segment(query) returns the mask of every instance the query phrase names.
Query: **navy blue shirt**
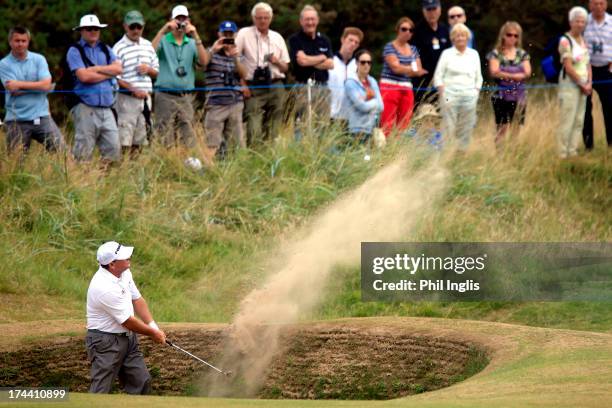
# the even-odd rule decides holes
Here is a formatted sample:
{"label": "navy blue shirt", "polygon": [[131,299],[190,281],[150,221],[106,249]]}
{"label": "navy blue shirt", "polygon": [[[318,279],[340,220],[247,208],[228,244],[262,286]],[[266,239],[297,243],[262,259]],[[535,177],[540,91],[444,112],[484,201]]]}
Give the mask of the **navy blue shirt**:
{"label": "navy blue shirt", "polygon": [[[84,62],[78,49],[74,47],[70,47],[67,54],[67,61],[71,71],[75,76],[75,92],[84,104],[95,107],[108,107],[112,106],[114,99],[114,86],[116,81],[114,78],[91,84],[82,83],[76,76],[76,70],[87,67]],[[106,55],[101,48],[102,43],[98,42],[93,48],[81,38],[78,43],[84,48],[85,54],[94,65],[98,66],[109,65],[117,59],[111,48],[107,46],[111,61],[107,61]]]}
{"label": "navy blue shirt", "polygon": [[302,51],[309,56],[316,56],[324,53],[328,58],[332,58],[333,54],[330,40],[324,35],[317,31],[315,39],[301,31],[290,37],[288,41],[289,45],[290,56],[292,64],[292,72],[297,82],[306,83],[309,78],[313,78],[317,83],[327,83],[329,76],[328,70],[321,70],[317,69],[313,66],[306,67],[300,66],[297,62],[297,56],[298,51]]}
{"label": "navy blue shirt", "polygon": [[425,20],[416,26],[412,42],[418,49],[421,60],[422,67],[429,72],[428,76],[433,76],[436,66],[442,52],[453,45],[450,40],[450,32],[448,26],[440,22],[435,32]]}

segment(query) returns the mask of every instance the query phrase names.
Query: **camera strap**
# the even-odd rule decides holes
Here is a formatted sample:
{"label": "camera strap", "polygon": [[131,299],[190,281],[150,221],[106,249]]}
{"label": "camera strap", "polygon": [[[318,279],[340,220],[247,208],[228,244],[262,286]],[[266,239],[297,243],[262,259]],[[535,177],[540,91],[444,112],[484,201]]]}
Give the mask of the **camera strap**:
{"label": "camera strap", "polygon": [[[259,64],[260,58],[259,60],[260,55],[259,38],[261,35],[257,29],[256,27],[255,29],[255,33],[257,48],[257,60],[256,62],[257,66],[261,66]],[[267,40],[268,38],[268,56],[271,52],[270,37],[268,33]],[[269,61],[265,60],[263,65],[267,65],[268,66],[270,65]]]}

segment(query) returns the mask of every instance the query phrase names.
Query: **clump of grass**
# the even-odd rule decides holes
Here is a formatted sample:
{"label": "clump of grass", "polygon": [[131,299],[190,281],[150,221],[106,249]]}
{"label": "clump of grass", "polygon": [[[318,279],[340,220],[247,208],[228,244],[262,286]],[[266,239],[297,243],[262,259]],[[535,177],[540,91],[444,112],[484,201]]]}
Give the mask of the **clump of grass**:
{"label": "clump of grass", "polygon": [[[551,95],[539,95],[530,102],[528,121],[524,128],[510,139],[503,150],[497,150],[494,145],[494,125],[491,120],[481,120],[475,131],[475,137],[470,151],[464,156],[450,158],[447,163],[451,174],[451,182],[444,198],[438,203],[434,203],[412,234],[404,240],[411,242],[590,242],[603,242],[612,240],[612,163],[610,153],[606,151],[602,123],[598,125],[596,135],[598,150],[571,160],[562,161],[557,158],[555,137],[558,121],[556,102]],[[612,330],[612,315],[608,303],[572,302],[529,302],[523,303],[501,302],[425,302],[367,303],[361,302],[359,267],[339,267],[329,285],[327,300],[311,318],[325,318],[391,315],[479,319],[519,323],[550,327],[606,331]]]}
{"label": "clump of grass", "polygon": [[[303,221],[318,208],[336,198],[341,192],[362,182],[386,158],[379,154],[370,163],[363,160],[364,151],[357,149],[335,150],[338,135],[331,131],[296,143],[287,135],[254,150],[239,151],[203,172],[193,172],[182,163],[187,153],[155,146],[144,151],[136,161],[125,161],[105,173],[98,162],[76,164],[67,155],[48,155],[36,146],[23,161],[0,150],[0,232],[3,238],[0,254],[6,261],[0,268],[0,297],[4,292],[22,296],[24,301],[39,294],[49,295],[60,303],[84,301],[88,283],[96,269],[95,250],[105,240],[115,240],[136,246],[132,269],[158,320],[227,320],[243,294],[253,286],[258,274],[251,261],[253,256],[283,230]],[[81,317],[83,311],[75,309],[75,317]]]}

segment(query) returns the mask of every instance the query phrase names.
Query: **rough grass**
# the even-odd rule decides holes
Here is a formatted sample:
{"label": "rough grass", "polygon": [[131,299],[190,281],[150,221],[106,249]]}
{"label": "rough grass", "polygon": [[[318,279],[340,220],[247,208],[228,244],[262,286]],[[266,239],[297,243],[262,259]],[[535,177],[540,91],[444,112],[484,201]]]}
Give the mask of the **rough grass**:
{"label": "rough grass", "polygon": [[[258,284],[265,271],[261,269],[268,249],[278,244],[278,239],[345,191],[359,184],[383,164],[399,154],[412,156],[415,169],[429,158],[412,141],[403,140],[374,155],[371,162],[363,162],[364,151],[358,149],[334,150],[337,134],[329,129],[308,140],[294,144],[288,130],[278,142],[236,154],[203,174],[185,169],[182,152],[167,152],[159,148],[148,149],[137,161],[124,163],[104,174],[96,163],[77,165],[64,156],[47,156],[36,147],[23,163],[0,152],[0,255],[5,260],[0,266],[0,322],[59,318],[83,318],[84,298],[90,277],[96,269],[95,250],[102,241],[114,239],[137,246],[133,272],[159,321],[229,321],[243,295]],[[430,241],[610,241],[612,237],[612,156],[604,149],[602,124],[597,125],[596,151],[571,161],[557,161],[553,143],[556,126],[555,100],[543,95],[532,96],[527,125],[500,153],[493,147],[493,125],[487,101],[483,105],[483,118],[476,129],[473,148],[466,156],[450,158],[447,163],[452,175],[451,186],[433,214],[425,216],[407,240]],[[434,316],[503,321],[543,326],[607,331],[612,330],[612,314],[607,303],[425,303],[377,304],[359,302],[358,266],[340,267],[330,285],[327,300],[310,318],[386,315]]]}

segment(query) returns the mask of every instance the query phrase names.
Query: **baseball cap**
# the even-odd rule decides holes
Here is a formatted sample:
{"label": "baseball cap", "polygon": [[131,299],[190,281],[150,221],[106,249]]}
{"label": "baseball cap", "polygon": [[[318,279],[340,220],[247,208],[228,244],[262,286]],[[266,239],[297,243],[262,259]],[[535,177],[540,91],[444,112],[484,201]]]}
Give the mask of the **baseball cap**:
{"label": "baseball cap", "polygon": [[423,0],[422,3],[422,8],[433,8],[440,7],[441,5],[439,0]]}
{"label": "baseball cap", "polygon": [[237,24],[232,21],[223,21],[219,26],[219,32],[237,32]]}
{"label": "baseball cap", "polygon": [[114,241],[110,241],[103,244],[98,248],[97,253],[97,260],[100,265],[107,265],[114,261],[119,260],[125,260],[130,258],[133,252],[134,247],[126,246]]}
{"label": "baseball cap", "polygon": [[95,27],[104,28],[108,26],[107,24],[101,24],[97,16],[92,14],[88,15],[86,15],[81,18],[80,21],[79,25],[73,28],[73,30],[79,30],[80,28],[87,27]]}
{"label": "baseball cap", "polygon": [[136,10],[132,10],[127,13],[124,18],[124,23],[128,25],[135,24],[145,25],[143,14]]}
{"label": "baseball cap", "polygon": [[174,19],[179,16],[184,16],[188,17],[189,15],[187,8],[183,5],[177,5],[172,9],[171,18]]}

